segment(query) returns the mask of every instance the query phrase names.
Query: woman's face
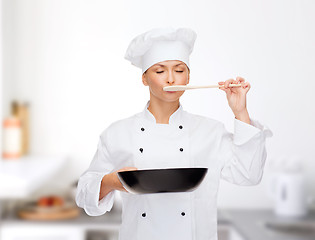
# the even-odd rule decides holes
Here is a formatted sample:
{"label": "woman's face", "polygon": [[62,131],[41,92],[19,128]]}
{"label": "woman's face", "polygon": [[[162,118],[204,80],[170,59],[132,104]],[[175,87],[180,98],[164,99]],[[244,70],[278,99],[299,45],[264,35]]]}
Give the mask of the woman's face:
{"label": "woman's face", "polygon": [[151,99],[153,97],[157,98],[163,101],[170,102],[177,101],[185,91],[178,91],[172,92],[164,91],[163,87],[175,85],[185,85],[189,83],[189,70],[185,63],[181,61],[177,60],[168,60],[161,62],[157,63],[152,66],[143,73],[142,78],[143,83],[145,86],[149,86]]}

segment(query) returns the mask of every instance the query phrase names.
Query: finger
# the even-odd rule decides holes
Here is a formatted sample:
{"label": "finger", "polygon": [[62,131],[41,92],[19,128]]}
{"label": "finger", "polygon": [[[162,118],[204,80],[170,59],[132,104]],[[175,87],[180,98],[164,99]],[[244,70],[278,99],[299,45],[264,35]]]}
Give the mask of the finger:
{"label": "finger", "polygon": [[240,79],[237,83],[245,83],[245,80],[244,79]]}
{"label": "finger", "polygon": [[238,83],[245,82],[245,79],[239,76],[237,77],[236,78],[236,79]]}
{"label": "finger", "polygon": [[137,170],[137,168],[133,167],[125,167],[123,168],[118,170],[118,172],[126,171],[130,171]]}
{"label": "finger", "polygon": [[233,79],[229,79],[225,81],[224,86],[226,88],[228,88],[230,84],[235,80]]}
{"label": "finger", "polygon": [[219,89],[225,92],[226,94],[227,92],[229,89],[230,88],[220,87]]}
{"label": "finger", "polygon": [[242,83],[241,89],[246,91],[244,92],[247,93],[250,87],[250,84],[248,83]]}
{"label": "finger", "polygon": [[232,93],[231,88],[227,88],[225,92],[226,92],[227,96],[228,100],[229,99]]}
{"label": "finger", "polygon": [[219,88],[221,90],[225,91],[226,92],[227,87],[226,89],[224,84],[226,83],[224,82],[219,82],[222,83],[218,85],[220,85]]}
{"label": "finger", "polygon": [[251,87],[250,82],[249,84],[248,82],[244,84],[244,87],[248,92]]}
{"label": "finger", "polygon": [[221,88],[220,86],[219,89],[225,92],[226,94],[229,89],[230,91],[230,88],[225,88],[225,86],[223,84]]}
{"label": "finger", "polygon": [[128,167],[124,170],[127,171],[133,171],[138,169],[134,167],[133,167]]}
{"label": "finger", "polygon": [[[231,92],[233,93],[237,93],[238,92],[240,88],[238,87],[230,87]],[[234,79],[233,84],[238,84],[239,82],[235,80]]]}

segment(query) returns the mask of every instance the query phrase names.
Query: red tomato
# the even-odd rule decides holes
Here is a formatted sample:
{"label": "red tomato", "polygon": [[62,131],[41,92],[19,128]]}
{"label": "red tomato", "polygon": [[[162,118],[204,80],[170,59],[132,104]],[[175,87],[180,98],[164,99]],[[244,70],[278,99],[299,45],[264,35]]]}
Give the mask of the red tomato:
{"label": "red tomato", "polygon": [[42,197],[37,201],[37,205],[41,207],[46,207],[51,206],[51,199],[48,197]]}

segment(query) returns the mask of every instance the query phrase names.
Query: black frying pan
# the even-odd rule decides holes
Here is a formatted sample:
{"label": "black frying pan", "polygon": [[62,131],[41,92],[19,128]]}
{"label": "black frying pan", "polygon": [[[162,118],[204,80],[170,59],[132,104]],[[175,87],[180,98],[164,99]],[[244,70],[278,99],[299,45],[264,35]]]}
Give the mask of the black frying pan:
{"label": "black frying pan", "polygon": [[181,192],[192,191],[196,189],[200,184],[204,178],[207,172],[208,168],[171,168],[167,169],[158,169],[138,170],[119,172],[117,174],[120,181],[127,191],[133,193],[139,194],[150,193],[177,192]]}

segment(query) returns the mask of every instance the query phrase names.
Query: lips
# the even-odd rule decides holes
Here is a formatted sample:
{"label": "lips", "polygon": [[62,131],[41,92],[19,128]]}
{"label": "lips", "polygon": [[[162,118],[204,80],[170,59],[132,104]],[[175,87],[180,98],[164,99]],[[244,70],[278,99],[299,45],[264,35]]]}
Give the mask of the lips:
{"label": "lips", "polygon": [[[176,91],[165,91],[166,93],[176,93]],[[162,89],[167,86],[164,86]],[[164,91],[164,90],[163,90]]]}

